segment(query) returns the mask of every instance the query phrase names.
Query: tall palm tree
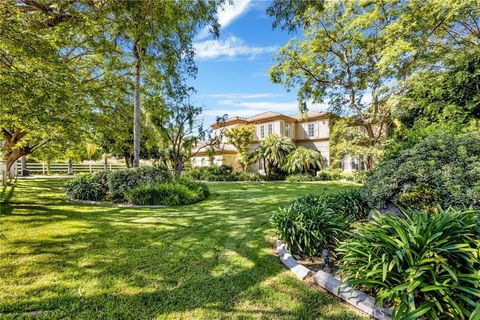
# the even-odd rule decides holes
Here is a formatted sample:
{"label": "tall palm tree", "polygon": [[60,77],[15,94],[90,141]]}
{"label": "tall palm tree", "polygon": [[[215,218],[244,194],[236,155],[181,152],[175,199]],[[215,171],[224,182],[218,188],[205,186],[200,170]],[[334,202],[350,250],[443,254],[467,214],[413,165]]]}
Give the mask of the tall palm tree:
{"label": "tall palm tree", "polygon": [[285,168],[291,173],[299,172],[304,173],[308,173],[323,167],[324,159],[320,152],[310,149],[303,147],[299,147],[288,156]]}
{"label": "tall palm tree", "polygon": [[266,170],[268,174],[275,168],[281,168],[286,163],[288,155],[295,149],[295,146],[289,137],[281,136],[274,134],[270,134],[261,142],[259,147],[257,151],[258,156],[262,158],[266,163]]}

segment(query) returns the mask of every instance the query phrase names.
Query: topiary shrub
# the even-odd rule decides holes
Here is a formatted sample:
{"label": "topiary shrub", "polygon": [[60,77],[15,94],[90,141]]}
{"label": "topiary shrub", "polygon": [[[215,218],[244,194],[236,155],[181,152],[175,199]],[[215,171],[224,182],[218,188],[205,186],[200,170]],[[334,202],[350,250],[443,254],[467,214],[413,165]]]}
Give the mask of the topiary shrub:
{"label": "topiary shrub", "polygon": [[183,181],[177,181],[173,183],[164,183],[144,185],[140,185],[126,192],[126,197],[129,202],[136,205],[171,205],[171,206],[192,204],[203,200],[209,196],[209,192],[208,188],[205,184],[191,181],[181,180]]}
{"label": "topiary shrub", "polygon": [[335,247],[337,243],[344,235],[349,223],[343,216],[337,214],[330,208],[321,204],[317,205],[313,205],[307,204],[303,201],[294,201],[286,206],[278,209],[271,217],[270,222],[275,228],[280,239],[282,239],[293,253],[305,256],[312,257],[319,256],[323,249]]}
{"label": "topiary shrub", "polygon": [[68,198],[73,199],[81,200],[98,201],[102,200],[106,195],[103,189],[101,184],[95,179],[94,179],[89,174],[84,176],[80,176],[66,183],[65,187]]}
{"label": "topiary shrub", "polygon": [[172,180],[172,176],[168,168],[161,166],[141,166],[143,167],[112,171],[108,176],[108,185],[112,199],[120,200],[125,197],[126,192],[140,185],[153,184],[171,181]]}
{"label": "topiary shrub", "polygon": [[315,181],[317,180],[315,176],[307,174],[294,174],[296,175],[291,175],[287,176],[286,180],[289,182],[308,182]]}
{"label": "topiary shrub", "polygon": [[419,209],[433,210],[438,206],[445,208],[452,207],[460,209],[465,208],[480,208],[480,136],[476,135],[465,135],[457,136],[444,134],[430,137],[417,144],[410,149],[401,151],[396,158],[385,161],[379,165],[375,172],[368,177],[365,188],[373,206],[380,208],[392,203],[398,206],[407,206]]}
{"label": "topiary shrub", "polygon": [[400,319],[435,319],[444,318],[459,319],[474,318],[471,313],[479,306],[480,290],[480,269],[479,256],[480,252],[478,226],[478,212],[460,212],[450,209],[434,213],[418,212],[411,210],[404,212],[405,217],[382,215],[375,217],[371,222],[360,224],[348,239],[337,250],[340,256],[341,268],[347,284],[355,288],[367,289],[373,292],[379,302],[392,304],[395,312],[394,317]]}

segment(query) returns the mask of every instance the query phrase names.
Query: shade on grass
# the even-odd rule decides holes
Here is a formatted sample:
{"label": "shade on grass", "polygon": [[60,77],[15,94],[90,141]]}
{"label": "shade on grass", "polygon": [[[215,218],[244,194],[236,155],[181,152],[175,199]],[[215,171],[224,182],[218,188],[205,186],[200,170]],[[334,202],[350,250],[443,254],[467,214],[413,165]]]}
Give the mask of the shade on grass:
{"label": "shade on grass", "polygon": [[20,180],[14,190],[8,188],[1,197],[10,199],[10,204],[1,206],[0,229],[0,318],[10,319],[22,317],[40,319],[104,319],[225,318],[310,319],[358,319],[358,313],[333,296],[315,290],[296,279],[280,265],[272,247],[274,234],[268,222],[272,210],[297,196],[308,192],[337,190],[347,185],[335,183],[294,184],[284,183],[232,183],[210,184],[212,196],[203,202],[190,206],[156,209],[132,209],[99,207],[66,202],[62,191],[63,179],[38,180]]}

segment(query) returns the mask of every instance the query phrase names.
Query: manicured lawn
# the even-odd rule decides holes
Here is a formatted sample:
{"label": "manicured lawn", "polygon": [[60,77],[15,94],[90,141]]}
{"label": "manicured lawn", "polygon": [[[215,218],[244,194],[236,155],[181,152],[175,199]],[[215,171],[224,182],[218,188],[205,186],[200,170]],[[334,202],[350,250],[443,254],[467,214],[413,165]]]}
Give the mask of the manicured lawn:
{"label": "manicured lawn", "polygon": [[268,222],[272,210],[300,194],[321,190],[330,191],[347,186],[336,183],[295,184],[281,183],[227,183],[211,184],[212,196],[204,202],[194,205],[175,208],[153,209],[126,209],[90,206],[66,202],[61,188],[65,180],[55,179],[20,180],[14,190],[8,188],[2,197],[10,197],[10,206],[1,206],[0,227],[0,318],[71,319],[196,319],[228,318],[247,319],[253,318],[274,319],[361,319],[358,313],[334,297],[313,289],[296,279],[279,263],[272,247],[275,236]]}

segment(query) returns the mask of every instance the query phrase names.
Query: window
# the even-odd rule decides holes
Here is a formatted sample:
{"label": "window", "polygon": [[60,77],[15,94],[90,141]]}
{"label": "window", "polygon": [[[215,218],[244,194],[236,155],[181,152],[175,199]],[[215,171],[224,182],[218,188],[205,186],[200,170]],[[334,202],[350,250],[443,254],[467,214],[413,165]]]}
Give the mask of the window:
{"label": "window", "polygon": [[285,134],[287,137],[291,137],[291,125],[289,124],[285,124]]}
{"label": "window", "polygon": [[196,159],[194,159],[196,158],[192,159],[192,165],[195,166],[196,164]]}
{"label": "window", "polygon": [[205,158],[202,158],[201,161],[201,165],[204,166],[205,166],[206,162]]}
{"label": "window", "polygon": [[314,123],[309,123],[308,126],[308,137],[312,138],[313,137],[315,136]]}
{"label": "window", "polygon": [[260,127],[260,137],[262,140],[265,136],[265,127],[266,126],[262,125]]}
{"label": "window", "polygon": [[269,124],[268,125],[268,134],[272,134],[273,132],[273,124],[271,123]]}
{"label": "window", "polygon": [[359,159],[356,157],[352,157],[351,162],[351,166],[352,170],[357,171],[359,170]]}
{"label": "window", "polygon": [[260,159],[258,162],[259,171],[260,170],[264,170],[263,165],[263,159]]}

